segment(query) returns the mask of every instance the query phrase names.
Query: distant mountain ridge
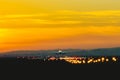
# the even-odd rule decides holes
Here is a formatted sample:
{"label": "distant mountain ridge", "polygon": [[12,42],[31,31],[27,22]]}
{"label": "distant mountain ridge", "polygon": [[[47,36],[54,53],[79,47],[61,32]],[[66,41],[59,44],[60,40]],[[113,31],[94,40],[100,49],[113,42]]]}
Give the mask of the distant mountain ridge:
{"label": "distant mountain ridge", "polygon": [[[64,55],[69,56],[120,56],[120,47],[116,47],[118,48],[105,48],[93,49],[89,50],[75,49],[63,49],[63,52],[67,53]],[[26,51],[28,50],[24,51],[26,50],[22,51],[21,49],[21,51],[17,51],[7,52],[3,54],[0,54],[0,56],[7,56],[7,57],[11,56],[9,57],[14,56],[12,57],[21,56],[49,56],[47,55],[52,56],[57,55],[55,54],[59,51],[57,50],[38,50],[34,51],[36,50],[32,50]]]}

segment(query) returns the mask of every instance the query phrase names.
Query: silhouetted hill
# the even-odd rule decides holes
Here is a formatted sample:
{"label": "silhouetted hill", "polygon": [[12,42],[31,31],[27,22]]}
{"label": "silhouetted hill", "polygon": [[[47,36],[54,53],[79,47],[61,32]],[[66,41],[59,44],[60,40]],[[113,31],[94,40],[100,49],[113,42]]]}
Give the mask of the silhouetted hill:
{"label": "silhouetted hill", "polygon": [[[63,52],[67,54],[64,55],[69,56],[120,56],[120,48],[119,47],[117,48],[104,48],[96,49],[88,50],[74,49],[64,49]],[[3,54],[2,55],[2,52],[0,56],[9,57],[24,56],[49,56],[47,55],[51,56],[55,56],[58,50],[42,50],[34,51],[30,50],[32,51],[17,51],[7,52]]]}

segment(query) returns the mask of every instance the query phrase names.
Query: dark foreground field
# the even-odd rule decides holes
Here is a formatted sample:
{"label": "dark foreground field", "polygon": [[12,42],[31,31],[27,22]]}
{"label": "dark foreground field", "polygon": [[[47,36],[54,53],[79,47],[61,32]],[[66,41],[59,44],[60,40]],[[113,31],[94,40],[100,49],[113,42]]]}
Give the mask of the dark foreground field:
{"label": "dark foreground field", "polygon": [[[62,80],[65,77],[69,78],[71,77],[75,80],[76,78],[80,80],[81,79],[85,79],[89,77],[86,76],[90,76],[94,78],[95,78],[95,76],[100,78],[103,77],[103,78],[107,76],[107,77],[111,77],[111,74],[113,77],[113,75],[117,75],[119,73],[120,69],[120,65],[119,61],[114,63],[114,62],[105,63],[91,64],[72,64],[61,60],[53,61],[36,60],[21,59],[13,58],[0,58],[0,70],[2,74],[7,75],[5,74],[9,75],[13,75],[14,78],[14,74],[15,75],[19,76],[15,79],[21,79],[21,75],[23,77],[27,77],[29,78],[33,76],[35,76],[34,79],[36,79],[36,77],[37,77],[44,80],[45,79],[47,78],[52,79],[56,77]],[[51,76],[52,77],[47,77],[47,76]],[[109,73],[110,75],[108,75]],[[90,79],[90,77],[88,78]],[[115,77],[114,78],[115,80]]]}

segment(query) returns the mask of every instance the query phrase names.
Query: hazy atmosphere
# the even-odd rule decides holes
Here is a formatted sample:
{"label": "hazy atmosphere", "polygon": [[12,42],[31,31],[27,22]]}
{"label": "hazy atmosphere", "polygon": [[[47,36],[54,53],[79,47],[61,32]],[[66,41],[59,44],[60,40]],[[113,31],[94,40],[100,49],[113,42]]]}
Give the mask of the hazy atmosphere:
{"label": "hazy atmosphere", "polygon": [[75,49],[86,49],[101,48],[116,47],[120,47],[120,5],[120,1],[118,0],[0,0],[0,52],[3,52],[17,50],[31,50],[52,49],[66,49],[70,48]]}

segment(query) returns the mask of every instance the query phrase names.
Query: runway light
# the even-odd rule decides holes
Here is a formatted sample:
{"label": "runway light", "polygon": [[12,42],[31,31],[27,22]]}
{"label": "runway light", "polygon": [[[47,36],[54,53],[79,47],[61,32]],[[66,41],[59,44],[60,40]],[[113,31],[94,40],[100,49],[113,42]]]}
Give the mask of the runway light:
{"label": "runway light", "polygon": [[112,59],[113,61],[117,61],[116,57],[112,57]]}
{"label": "runway light", "polygon": [[86,63],[84,59],[83,62],[84,63]]}
{"label": "runway light", "polygon": [[106,59],[107,63],[109,60],[110,59]]}
{"label": "runway light", "polygon": [[103,63],[105,59],[104,57],[101,58],[102,60]]}
{"label": "runway light", "polygon": [[98,59],[99,63],[101,60],[102,59]]}

